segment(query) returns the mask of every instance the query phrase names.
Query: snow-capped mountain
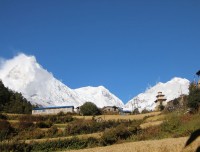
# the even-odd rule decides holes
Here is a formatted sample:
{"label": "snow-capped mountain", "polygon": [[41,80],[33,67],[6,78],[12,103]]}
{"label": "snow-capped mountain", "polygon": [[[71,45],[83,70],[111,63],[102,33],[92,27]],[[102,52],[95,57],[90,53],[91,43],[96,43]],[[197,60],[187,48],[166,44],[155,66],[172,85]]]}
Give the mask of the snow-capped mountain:
{"label": "snow-capped mountain", "polygon": [[37,62],[34,56],[28,56],[24,54],[19,54],[19,55],[9,60],[4,61],[0,66],[0,78],[3,82],[5,86],[15,91],[20,92],[33,104],[44,106],[57,106],[72,105],[76,107],[81,105],[87,101],[94,102],[98,107],[109,106],[115,106],[122,107],[126,110],[132,110],[136,105],[140,111],[144,109],[153,110],[156,106],[154,102],[156,100],[156,96],[159,91],[163,92],[168,101],[172,100],[178,97],[182,94],[189,94],[189,82],[187,79],[179,78],[175,78],[165,83],[159,83],[152,87],[146,90],[145,92],[138,95],[129,101],[124,106],[123,102],[103,86],[95,87],[90,86],[76,89],[71,89],[57,79],[40,65]]}
{"label": "snow-capped mountain", "polygon": [[129,101],[127,103],[124,107],[124,109],[128,110],[132,110],[132,107],[134,110],[134,107],[138,107],[139,111],[142,111],[143,109],[154,110],[154,109],[156,106],[155,102],[154,101],[156,100],[156,96],[160,90],[163,94],[164,94],[166,99],[166,103],[169,101],[174,99],[178,97],[182,94],[184,94],[188,95],[189,91],[189,80],[176,77],[165,83],[162,83],[160,82],[154,86],[146,90],[145,92],[138,95]]}
{"label": "snow-capped mountain", "polygon": [[119,107],[123,107],[124,105],[122,101],[114,95],[108,91],[105,87],[101,86],[97,87],[85,87],[77,89],[74,90],[80,95],[84,102],[85,101],[95,101],[95,102],[98,107],[109,106],[114,106],[114,105]]}
{"label": "snow-capped mountain", "polygon": [[19,54],[19,55],[10,60],[6,60],[1,66],[0,73],[0,78],[3,82],[5,86],[15,91],[20,92],[33,104],[44,106],[53,106],[72,105],[76,107],[81,105],[87,101],[94,102],[97,106],[101,107],[110,105],[114,106],[123,106],[123,102],[118,98],[107,90],[107,89],[102,86],[96,87],[86,87],[78,89],[73,90],[68,87],[57,79],[53,77],[53,75],[46,70],[42,68],[42,66],[38,64],[34,56],[28,56],[24,54]]}

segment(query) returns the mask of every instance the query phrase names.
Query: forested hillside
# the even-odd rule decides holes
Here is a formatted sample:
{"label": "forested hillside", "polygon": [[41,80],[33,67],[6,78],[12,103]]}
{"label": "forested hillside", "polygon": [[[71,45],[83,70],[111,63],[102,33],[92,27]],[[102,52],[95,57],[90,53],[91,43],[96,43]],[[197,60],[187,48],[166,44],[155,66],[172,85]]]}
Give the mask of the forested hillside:
{"label": "forested hillside", "polygon": [[15,92],[11,90],[10,90],[4,86],[3,82],[0,79],[0,112],[11,113],[19,113],[17,114],[23,113],[27,113],[25,114],[31,113],[32,107],[32,105],[23,97],[21,93]]}

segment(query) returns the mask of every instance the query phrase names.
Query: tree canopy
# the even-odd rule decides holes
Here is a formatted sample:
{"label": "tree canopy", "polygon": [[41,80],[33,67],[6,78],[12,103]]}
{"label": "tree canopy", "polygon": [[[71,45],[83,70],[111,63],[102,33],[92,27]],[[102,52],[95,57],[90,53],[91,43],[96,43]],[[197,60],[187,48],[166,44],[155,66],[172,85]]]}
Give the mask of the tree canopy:
{"label": "tree canopy", "polygon": [[190,93],[189,91],[188,101],[188,105],[189,107],[194,109],[197,110],[198,110],[198,109],[200,105],[200,89],[197,87],[192,83],[192,85],[191,83],[189,89]]}
{"label": "tree canopy", "polygon": [[84,115],[84,116],[91,115],[96,115],[100,114],[100,110],[98,108],[94,103],[90,102],[85,102],[80,108],[80,113]]}

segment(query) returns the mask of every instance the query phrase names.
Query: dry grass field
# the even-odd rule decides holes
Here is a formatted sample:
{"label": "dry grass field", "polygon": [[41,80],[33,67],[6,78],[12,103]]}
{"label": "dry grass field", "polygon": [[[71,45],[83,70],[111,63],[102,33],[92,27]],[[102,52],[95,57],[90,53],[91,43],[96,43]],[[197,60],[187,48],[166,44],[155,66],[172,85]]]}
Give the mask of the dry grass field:
{"label": "dry grass field", "polygon": [[[128,119],[133,120],[137,120],[142,119],[146,116],[156,116],[160,114],[162,112],[152,112],[150,113],[143,114],[133,115],[104,115],[96,116],[96,119],[100,117],[104,120],[112,120],[125,119],[130,120]],[[73,117],[85,119],[92,119],[92,116],[73,116]]]}
{"label": "dry grass field", "polygon": [[158,115],[155,115],[146,119],[145,122],[149,122],[160,121],[165,119],[166,115],[162,114]]}
{"label": "dry grass field", "polygon": [[131,142],[127,143],[119,144],[114,145],[105,147],[99,147],[87,149],[76,150],[72,150],[69,152],[195,152],[195,151],[200,144],[200,137],[189,146],[185,148],[184,147],[185,144],[188,138],[189,137],[182,137],[180,138],[171,138],[159,140],[144,141],[136,142]]}
{"label": "dry grass field", "polygon": [[140,126],[142,129],[147,128],[153,126],[157,126],[162,124],[164,122],[162,121],[154,121],[152,122],[147,122],[140,125]]}
{"label": "dry grass field", "polygon": [[44,142],[49,141],[60,140],[67,139],[75,137],[80,138],[90,138],[88,137],[100,138],[102,133],[93,133],[91,134],[86,134],[74,136],[63,137],[51,138],[36,139],[25,140],[25,143],[38,142]]}

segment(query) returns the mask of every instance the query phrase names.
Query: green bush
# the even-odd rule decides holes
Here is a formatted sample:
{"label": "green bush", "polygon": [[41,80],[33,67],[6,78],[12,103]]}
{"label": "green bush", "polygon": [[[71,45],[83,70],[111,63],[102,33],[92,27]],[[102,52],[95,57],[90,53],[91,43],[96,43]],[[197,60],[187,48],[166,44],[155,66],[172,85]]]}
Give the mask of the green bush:
{"label": "green bush", "polygon": [[199,109],[200,105],[200,89],[196,88],[197,87],[193,88],[195,87],[190,87],[190,91],[188,97],[188,105],[187,103],[188,107],[192,108],[196,111]]}
{"label": "green bush", "polygon": [[118,139],[117,135],[115,131],[116,130],[112,128],[110,129],[106,129],[103,134],[101,138],[101,144],[105,146],[107,145],[111,145],[117,142]]}
{"label": "green bush", "polygon": [[53,123],[49,121],[44,121],[46,122],[41,121],[36,123],[36,127],[43,128],[50,128],[51,127]]}
{"label": "green bush", "polygon": [[9,142],[4,142],[0,143],[0,151],[5,152],[30,152],[32,148],[32,145],[28,144],[24,142],[15,141],[11,141]]}
{"label": "green bush", "polygon": [[124,125],[122,124],[120,125],[115,128],[106,129],[103,134],[101,138],[101,144],[105,146],[106,145],[111,145],[115,143],[120,140],[125,140],[132,135],[131,131]]}
{"label": "green bush", "polygon": [[146,110],[148,109],[143,109],[141,113],[144,114],[152,112],[148,110]]}
{"label": "green bush", "polygon": [[101,112],[95,104],[91,102],[85,102],[80,108],[80,113],[84,115],[85,116],[93,115],[97,115],[101,114]]}
{"label": "green bush", "polygon": [[169,115],[168,114],[168,118],[167,116],[166,119],[161,125],[162,132],[163,131],[167,133],[172,133],[176,132],[179,126],[181,125],[180,116],[177,116],[177,113],[173,112],[175,113],[173,113]]}
{"label": "green bush", "polygon": [[133,114],[135,115],[140,114],[139,110],[140,109],[136,108],[132,111],[132,115]]}
{"label": "green bush", "polygon": [[52,126],[51,129],[50,127],[46,133],[46,136],[51,137],[52,137],[56,136],[58,132],[58,128],[56,126]]}
{"label": "green bush", "polygon": [[162,133],[160,126],[155,126],[151,127],[148,127],[148,128],[141,130],[143,129],[137,130],[137,133],[133,134],[131,138],[132,140],[137,141],[146,140],[159,139],[164,138],[165,134]]}
{"label": "green bush", "polygon": [[7,120],[7,116],[3,114],[0,113],[0,119]]}

